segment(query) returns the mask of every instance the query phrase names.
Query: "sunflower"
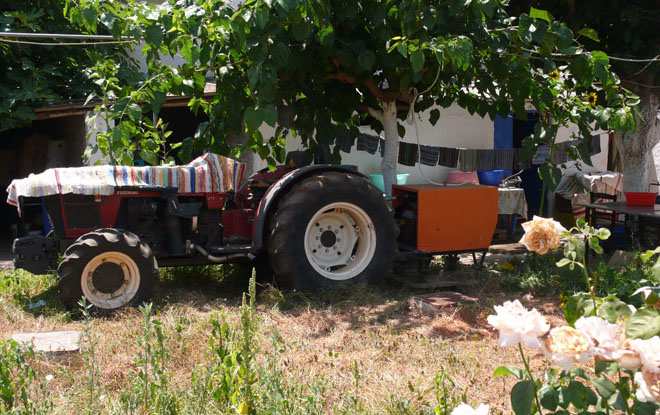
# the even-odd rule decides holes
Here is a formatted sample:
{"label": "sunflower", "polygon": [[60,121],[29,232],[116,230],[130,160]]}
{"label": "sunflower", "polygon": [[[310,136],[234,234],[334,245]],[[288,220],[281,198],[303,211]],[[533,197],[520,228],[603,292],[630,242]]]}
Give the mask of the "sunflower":
{"label": "sunflower", "polygon": [[597,96],[595,92],[591,92],[587,97],[587,101],[590,106],[595,106],[597,102]]}
{"label": "sunflower", "polygon": [[550,78],[554,81],[558,81],[560,77],[560,75],[557,69],[556,69],[549,73]]}

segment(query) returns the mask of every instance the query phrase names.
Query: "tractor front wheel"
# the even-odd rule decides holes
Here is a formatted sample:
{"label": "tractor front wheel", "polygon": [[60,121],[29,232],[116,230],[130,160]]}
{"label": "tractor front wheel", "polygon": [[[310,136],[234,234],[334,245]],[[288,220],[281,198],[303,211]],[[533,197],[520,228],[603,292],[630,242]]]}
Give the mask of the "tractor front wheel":
{"label": "tractor front wheel", "polygon": [[134,234],[127,231],[105,228],[83,235],[67,249],[58,268],[58,287],[62,300],[68,308],[75,308],[79,300],[84,296],[91,305],[99,312],[107,312],[127,306],[135,306],[152,294],[158,282],[158,268],[151,249]]}
{"label": "tractor front wheel", "polygon": [[349,173],[327,172],[304,179],[290,190],[278,204],[278,208],[270,223],[270,234],[268,245],[270,262],[278,282],[299,288],[314,288],[364,280],[373,281],[380,280],[390,272],[396,249],[397,230],[391,209],[382,196],[381,192],[363,178]]}

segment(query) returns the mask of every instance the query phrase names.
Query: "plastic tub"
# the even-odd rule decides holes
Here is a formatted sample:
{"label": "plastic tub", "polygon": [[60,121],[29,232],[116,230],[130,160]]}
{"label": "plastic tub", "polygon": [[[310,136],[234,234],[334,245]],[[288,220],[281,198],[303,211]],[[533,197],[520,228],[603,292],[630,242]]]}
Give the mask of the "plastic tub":
{"label": "plastic tub", "polygon": [[626,200],[626,205],[635,206],[654,206],[657,194],[658,193],[652,192],[625,192]]}
{"label": "plastic tub", "polygon": [[[385,193],[383,173],[372,173],[368,176],[370,176],[371,181],[377,188],[381,190],[381,192]],[[403,185],[407,184],[407,180],[410,173],[397,173],[397,185]]]}
{"label": "plastic tub", "polygon": [[448,175],[447,184],[452,184],[471,183],[478,184],[479,180],[477,172],[464,172],[456,170],[452,170],[454,171],[449,171]]}
{"label": "plastic tub", "polygon": [[512,170],[478,170],[477,172],[480,184],[494,186],[499,186],[504,179],[512,175]]}

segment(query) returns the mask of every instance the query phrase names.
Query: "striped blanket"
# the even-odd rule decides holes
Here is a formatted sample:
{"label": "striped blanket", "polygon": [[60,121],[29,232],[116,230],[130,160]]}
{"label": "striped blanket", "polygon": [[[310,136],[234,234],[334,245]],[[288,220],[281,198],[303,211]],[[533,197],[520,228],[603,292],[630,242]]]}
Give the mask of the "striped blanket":
{"label": "striped blanket", "polygon": [[197,193],[214,192],[223,193],[237,190],[242,180],[245,167],[243,163],[216,154],[206,153],[184,166],[150,166],[142,167],[120,166],[95,166],[71,168],[51,168],[39,174],[31,174],[28,178],[13,180],[7,189],[7,203],[18,207],[18,200],[20,196],[35,197],[70,193],[86,195],[112,195],[116,188],[129,187],[177,187],[180,193]]}

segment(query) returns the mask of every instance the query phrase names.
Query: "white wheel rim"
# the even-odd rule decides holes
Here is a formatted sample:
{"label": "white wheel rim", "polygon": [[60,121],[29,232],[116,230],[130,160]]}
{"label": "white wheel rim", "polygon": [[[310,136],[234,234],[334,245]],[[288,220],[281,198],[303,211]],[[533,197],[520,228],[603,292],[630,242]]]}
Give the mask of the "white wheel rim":
{"label": "white wheel rim", "polygon": [[376,245],[376,233],[373,223],[364,210],[354,204],[343,202],[335,202],[324,207],[313,215],[307,226],[304,237],[304,246],[306,256],[313,269],[325,278],[333,280],[348,280],[357,276],[365,270],[371,262],[375,253]]}
{"label": "white wheel rim", "polygon": [[[84,295],[90,303],[99,308],[108,309],[114,309],[119,308],[127,304],[134,298],[138,291],[140,283],[140,275],[138,266],[132,258],[123,253],[115,251],[109,251],[100,254],[91,259],[85,266],[82,272],[81,279],[81,287]],[[99,283],[98,278],[95,283],[94,273],[101,266],[106,263],[115,264],[121,274],[111,276],[115,279],[124,278],[120,282],[119,286],[111,292],[107,289],[103,289],[95,285]]]}

